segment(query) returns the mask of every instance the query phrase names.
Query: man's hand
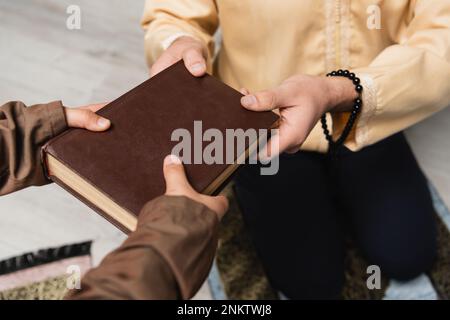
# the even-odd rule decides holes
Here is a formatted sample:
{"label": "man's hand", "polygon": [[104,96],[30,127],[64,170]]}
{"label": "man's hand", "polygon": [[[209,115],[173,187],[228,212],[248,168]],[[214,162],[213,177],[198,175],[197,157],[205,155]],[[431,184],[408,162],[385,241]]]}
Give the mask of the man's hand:
{"label": "man's hand", "polygon": [[245,96],[241,98],[241,103],[245,108],[255,111],[263,111],[279,109],[280,113],[279,133],[277,137],[270,140],[265,149],[259,154],[263,158],[271,158],[282,152],[294,153],[298,151],[300,147],[319,120],[322,115],[327,112],[334,112],[351,111],[353,100],[357,98],[357,94],[351,81],[345,78],[337,77],[330,78],[315,76],[298,75],[288,79],[276,88],[251,94],[245,89],[241,91]]}
{"label": "man's hand", "polygon": [[164,160],[164,165],[163,170],[166,183],[166,195],[175,196],[185,196],[193,200],[203,204],[218,214],[220,220],[228,209],[228,199],[224,196],[208,196],[201,194],[194,190],[187,180],[182,162],[179,158],[173,155],[168,155]]}
{"label": "man's hand", "polygon": [[106,105],[106,102],[101,104],[94,104],[77,108],[64,108],[64,110],[68,126],[75,128],[83,128],[92,131],[104,131],[108,129],[111,124],[109,120],[100,116],[94,113]]}
{"label": "man's hand", "polygon": [[152,66],[150,70],[150,75],[151,77],[155,75],[182,59],[186,67],[192,75],[197,77],[202,76],[206,73],[206,66],[207,48],[200,42],[192,37],[182,36],[174,41],[163,53],[159,58]]}

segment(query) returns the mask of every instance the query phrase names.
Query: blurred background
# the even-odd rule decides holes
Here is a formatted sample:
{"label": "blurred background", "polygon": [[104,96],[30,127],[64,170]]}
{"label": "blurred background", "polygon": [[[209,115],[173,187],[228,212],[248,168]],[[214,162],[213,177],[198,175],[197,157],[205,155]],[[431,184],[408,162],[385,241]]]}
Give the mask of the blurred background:
{"label": "blurred background", "polygon": [[[28,104],[42,103],[61,99],[66,106],[78,106],[94,103],[111,101],[148,78],[143,47],[143,33],[139,23],[145,0],[124,1],[120,0],[98,0],[94,1],[58,0],[0,0],[0,104],[12,100],[21,100]],[[0,198],[0,259],[43,248],[94,239],[93,250],[94,264],[123,240],[124,235],[84,205],[54,184],[40,188],[32,188]],[[446,205],[450,207],[450,108],[408,130],[407,134],[419,162]],[[69,15],[66,11],[70,5],[78,5],[81,10],[81,29],[70,30],[65,26]],[[424,297],[433,297],[433,293],[425,290]],[[208,292],[204,291],[203,297],[208,297]]]}

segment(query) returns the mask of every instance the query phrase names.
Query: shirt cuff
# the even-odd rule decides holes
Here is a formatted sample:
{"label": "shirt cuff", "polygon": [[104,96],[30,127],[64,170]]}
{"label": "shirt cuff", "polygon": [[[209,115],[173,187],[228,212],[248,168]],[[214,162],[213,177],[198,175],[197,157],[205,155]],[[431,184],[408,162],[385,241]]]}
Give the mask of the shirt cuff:
{"label": "shirt cuff", "polygon": [[161,45],[164,51],[165,50],[171,46],[178,38],[185,36],[192,37],[193,39],[193,36],[187,33],[183,32],[178,32],[164,39],[161,44]]}
{"label": "shirt cuff", "polygon": [[[353,128],[349,134],[344,145],[352,151],[357,151],[367,146],[370,142],[370,129],[371,131],[370,123],[373,117],[377,113],[378,107],[378,98],[377,96],[378,92],[375,81],[371,75],[364,73],[355,73],[360,79],[363,87],[362,98],[362,108]],[[349,113],[338,113],[332,114],[333,128],[333,139],[336,140],[340,137],[349,118]]]}
{"label": "shirt cuff", "polygon": [[364,147],[368,144],[370,132],[370,128],[369,124],[372,118],[376,113],[378,104],[376,83],[375,82],[371,75],[363,73],[358,75],[361,81],[361,85],[363,86],[362,99],[362,109],[358,119],[356,123],[355,130],[355,147],[359,149],[358,146]]}
{"label": "shirt cuff", "polygon": [[55,137],[67,129],[68,127],[64,111],[64,108],[61,101],[54,101],[46,105],[46,110],[49,123],[50,127],[51,137]]}

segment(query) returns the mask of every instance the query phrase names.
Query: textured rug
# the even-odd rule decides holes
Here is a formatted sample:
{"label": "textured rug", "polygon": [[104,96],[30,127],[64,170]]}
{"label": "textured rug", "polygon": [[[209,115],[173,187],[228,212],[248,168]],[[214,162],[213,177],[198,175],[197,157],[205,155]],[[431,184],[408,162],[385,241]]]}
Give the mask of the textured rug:
{"label": "textured rug", "polygon": [[87,270],[91,268],[91,259],[90,254],[91,242],[85,242],[54,248],[50,248],[28,253],[15,257],[0,261],[0,300],[58,300],[63,298],[73,283],[75,275],[79,279]]}
{"label": "textured rug", "polygon": [[[273,290],[268,281],[252,245],[251,240],[245,229],[240,210],[236,202],[232,186],[229,186],[223,191],[230,201],[230,209],[222,222],[219,248],[217,253],[216,266],[220,279],[214,278],[210,283],[220,281],[223,292],[223,296],[229,299],[279,299],[278,294]],[[368,265],[350,239],[346,240],[345,275],[345,284],[341,295],[343,299],[372,299],[376,300],[382,299],[390,281],[386,278],[382,278],[380,290],[368,290],[366,283],[367,277],[366,270]],[[439,249],[437,261],[428,275],[440,299],[449,299],[450,295],[450,232],[440,217],[436,215],[438,223],[438,237]]]}

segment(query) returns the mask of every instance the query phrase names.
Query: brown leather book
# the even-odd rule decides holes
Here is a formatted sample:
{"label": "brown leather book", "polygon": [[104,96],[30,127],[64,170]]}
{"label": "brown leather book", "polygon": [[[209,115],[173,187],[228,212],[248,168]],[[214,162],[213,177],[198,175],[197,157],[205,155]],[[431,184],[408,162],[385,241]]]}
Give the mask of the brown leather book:
{"label": "brown leather book", "polygon": [[[101,133],[78,129],[70,129],[52,140],[43,148],[43,160],[50,178],[125,232],[129,232],[135,229],[139,212],[146,202],[164,193],[165,185],[162,170],[163,160],[182,139],[172,139],[172,135],[177,128],[191,134],[190,147],[203,149],[212,141],[203,141],[201,134],[210,128],[217,128],[226,138],[226,129],[269,129],[279,118],[271,112],[258,113],[245,110],[240,104],[241,94],[209,75],[199,78],[191,76],[182,62],[178,62],[154,77],[146,81],[101,109],[98,113],[112,121],[110,130]],[[191,164],[185,164],[186,173],[191,184],[197,191],[213,195],[228,180],[238,167],[237,160],[247,156],[250,149],[254,149],[258,142],[247,139],[246,154],[239,154],[236,146],[235,164],[229,164],[224,158],[222,163],[206,164],[198,159],[196,165],[192,149]],[[202,133],[198,131],[200,120]]]}

